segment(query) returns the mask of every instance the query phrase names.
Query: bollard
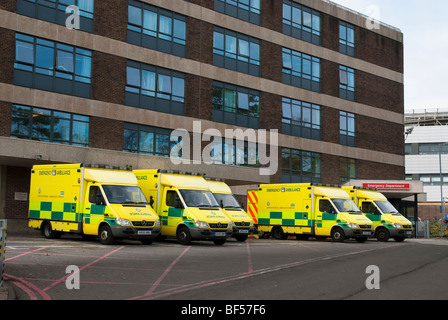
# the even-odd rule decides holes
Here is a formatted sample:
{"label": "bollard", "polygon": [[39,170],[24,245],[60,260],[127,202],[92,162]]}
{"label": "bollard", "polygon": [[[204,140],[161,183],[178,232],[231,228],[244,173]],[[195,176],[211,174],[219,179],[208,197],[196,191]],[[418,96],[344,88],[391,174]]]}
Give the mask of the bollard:
{"label": "bollard", "polygon": [[0,287],[2,286],[4,277],[5,259],[6,242],[7,228],[7,220],[0,220],[0,243],[1,253],[0,257],[1,271],[0,283]]}

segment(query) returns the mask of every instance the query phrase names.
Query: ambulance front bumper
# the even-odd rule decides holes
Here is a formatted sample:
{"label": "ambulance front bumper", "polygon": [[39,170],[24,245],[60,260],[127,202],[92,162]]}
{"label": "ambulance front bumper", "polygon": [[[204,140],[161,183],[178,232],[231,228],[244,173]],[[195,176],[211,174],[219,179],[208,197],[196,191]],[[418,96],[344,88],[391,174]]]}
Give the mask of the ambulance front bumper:
{"label": "ambulance front bumper", "polygon": [[192,239],[201,240],[221,240],[226,239],[232,236],[233,230],[231,229],[217,229],[197,228],[191,228],[189,229]]}
{"label": "ambulance front bumper", "polygon": [[139,228],[124,226],[111,226],[111,230],[114,237],[115,238],[121,238],[136,239],[140,240],[145,239],[151,239],[157,237],[160,233],[161,229],[160,227],[144,228]]}
{"label": "ambulance front bumper", "polygon": [[374,233],[373,229],[353,229],[349,228],[351,229],[344,229],[344,232],[347,238],[352,238],[365,237],[367,238],[373,236],[373,232]]}
{"label": "ambulance front bumper", "polygon": [[413,229],[403,229],[395,228],[392,228],[388,229],[391,238],[410,238],[412,235]]}
{"label": "ambulance front bumper", "polygon": [[234,227],[233,230],[233,234],[231,235],[235,236],[252,235],[254,231],[254,228],[252,227],[248,228],[238,227]]}

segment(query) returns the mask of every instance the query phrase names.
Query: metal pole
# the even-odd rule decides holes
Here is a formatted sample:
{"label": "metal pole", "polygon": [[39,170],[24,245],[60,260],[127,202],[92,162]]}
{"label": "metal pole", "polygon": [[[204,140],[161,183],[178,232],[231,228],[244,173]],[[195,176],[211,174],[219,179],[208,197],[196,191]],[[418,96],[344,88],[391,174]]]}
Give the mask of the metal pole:
{"label": "metal pole", "polygon": [[441,238],[443,238],[443,232],[444,228],[443,226],[443,222],[445,215],[445,206],[443,194],[443,183],[442,164],[442,145],[444,145],[447,143],[442,143],[440,144],[439,145],[439,157],[440,177],[440,181],[441,201],[441,216],[442,214],[441,221]]}

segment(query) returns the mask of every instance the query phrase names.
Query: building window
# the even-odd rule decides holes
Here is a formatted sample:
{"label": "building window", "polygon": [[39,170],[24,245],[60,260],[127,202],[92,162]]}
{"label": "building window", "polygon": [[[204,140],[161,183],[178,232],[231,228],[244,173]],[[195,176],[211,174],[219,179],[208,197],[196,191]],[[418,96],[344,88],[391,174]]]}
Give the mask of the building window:
{"label": "building window", "polygon": [[344,183],[351,180],[352,179],[356,179],[356,161],[355,159],[343,158],[341,156],[340,161],[340,179],[341,183]]}
{"label": "building window", "polygon": [[212,121],[227,123],[229,124],[257,129],[259,128],[260,106],[260,99],[259,92],[257,91],[215,81],[213,84],[213,102]]}
{"label": "building window", "polygon": [[131,106],[179,115],[184,115],[185,84],[185,75],[178,72],[141,63],[132,61],[128,61],[127,68],[126,104]]}
{"label": "building window", "polygon": [[210,159],[213,164],[221,164],[241,166],[247,166],[258,167],[258,147],[256,143],[251,142],[232,139],[227,139],[223,137],[213,137],[211,141],[211,146]]}
{"label": "building window", "polygon": [[318,45],[322,42],[320,38],[321,34],[321,17],[319,12],[299,4],[293,1],[285,0],[283,2],[283,33],[296,38]]}
{"label": "building window", "polygon": [[340,52],[351,56],[355,56],[355,27],[352,25],[342,21],[340,21],[339,30],[339,36]]}
{"label": "building window", "polygon": [[282,72],[282,81],[286,84],[317,92],[320,92],[320,79],[321,75],[320,64],[321,62],[319,58],[314,57],[289,49],[283,48],[282,53],[283,67]]}
{"label": "building window", "polygon": [[[441,184],[441,179],[440,174],[436,174],[438,175],[420,175],[420,176],[419,180],[423,182],[425,186],[440,186]],[[448,175],[444,174],[446,175],[442,175],[444,185],[448,184]]]}
{"label": "building window", "polygon": [[282,148],[282,183],[318,182],[321,182],[321,154],[317,153],[286,148]]}
{"label": "building window", "polygon": [[12,105],[11,130],[11,137],[25,139],[65,144],[81,146],[87,147],[89,143],[89,117],[68,113],[57,111],[19,105]]}
{"label": "building window", "polygon": [[444,144],[442,144],[442,148],[440,149],[440,144],[436,143],[428,144],[423,143],[425,144],[419,144],[418,149],[419,155],[438,155],[440,152],[441,151],[442,154],[448,154],[448,145]]}
{"label": "building window", "polygon": [[88,50],[22,34],[16,33],[16,57],[14,67],[14,84],[33,88],[89,98],[91,91],[91,82],[92,52]]}
{"label": "building window", "polygon": [[65,26],[68,19],[72,13],[65,13],[68,6],[73,5],[77,6],[79,10],[79,26],[80,30],[88,32],[93,32],[94,4],[94,0],[17,0],[17,13],[30,17]]}
{"label": "building window", "polygon": [[171,150],[177,143],[170,140],[171,130],[167,129],[128,123],[125,123],[124,134],[124,144],[123,148],[124,152],[128,152],[166,157],[170,157]]}
{"label": "building window", "polygon": [[217,11],[231,16],[254,24],[260,25],[260,16],[261,12],[260,1],[262,0],[214,0],[214,9]]}
{"label": "building window", "polygon": [[340,111],[340,144],[354,147],[356,143],[355,138],[356,134],[355,119],[355,115],[351,113]]}
{"label": "building window", "polygon": [[249,74],[256,76],[260,76],[260,45],[259,40],[251,37],[228,30],[217,27],[215,27],[213,45],[213,62],[216,66]]}
{"label": "building window", "polygon": [[128,26],[127,41],[133,44],[175,55],[185,57],[186,51],[186,17],[169,11],[136,1],[130,0],[128,7]]}
{"label": "building window", "polygon": [[300,101],[287,98],[282,98],[282,133],[295,136],[311,139],[320,140],[321,136],[321,111],[320,106]]}
{"label": "building window", "polygon": [[355,101],[355,73],[354,69],[348,68],[350,67],[340,66],[339,68],[340,86],[339,84],[340,92],[340,98]]}

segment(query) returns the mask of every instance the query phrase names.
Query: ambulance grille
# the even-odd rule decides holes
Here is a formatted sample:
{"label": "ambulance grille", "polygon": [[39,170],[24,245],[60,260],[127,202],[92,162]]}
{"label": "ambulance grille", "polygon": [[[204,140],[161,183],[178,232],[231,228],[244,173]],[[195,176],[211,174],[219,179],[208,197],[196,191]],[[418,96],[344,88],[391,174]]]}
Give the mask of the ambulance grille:
{"label": "ambulance grille", "polygon": [[227,228],[228,224],[214,223],[209,223],[210,228]]}
{"label": "ambulance grille", "polygon": [[403,225],[403,228],[408,229],[412,229],[412,225]]}
{"label": "ambulance grille", "polygon": [[145,221],[143,224],[142,221],[132,221],[133,226],[142,227],[152,227],[154,225],[154,221]]}
{"label": "ambulance grille", "polygon": [[360,225],[358,226],[362,229],[370,229],[373,227],[370,225]]}

